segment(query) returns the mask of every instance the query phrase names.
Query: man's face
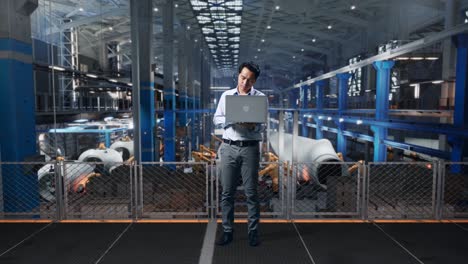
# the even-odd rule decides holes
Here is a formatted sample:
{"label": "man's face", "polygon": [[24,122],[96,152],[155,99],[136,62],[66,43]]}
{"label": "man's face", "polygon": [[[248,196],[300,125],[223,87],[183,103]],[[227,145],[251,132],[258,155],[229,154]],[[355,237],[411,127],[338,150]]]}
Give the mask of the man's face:
{"label": "man's face", "polygon": [[238,76],[238,89],[240,94],[247,94],[250,90],[254,84],[256,80],[255,78],[255,74],[247,68],[245,66],[241,71]]}

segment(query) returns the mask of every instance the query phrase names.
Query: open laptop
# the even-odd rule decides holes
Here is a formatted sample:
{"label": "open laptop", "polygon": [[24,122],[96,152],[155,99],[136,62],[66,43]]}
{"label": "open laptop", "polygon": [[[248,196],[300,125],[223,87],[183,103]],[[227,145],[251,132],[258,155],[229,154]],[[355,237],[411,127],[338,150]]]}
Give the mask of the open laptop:
{"label": "open laptop", "polygon": [[266,123],[267,119],[267,113],[268,109],[267,98],[266,96],[243,96],[227,95],[225,99],[226,100],[225,109],[226,112],[225,117],[227,123]]}

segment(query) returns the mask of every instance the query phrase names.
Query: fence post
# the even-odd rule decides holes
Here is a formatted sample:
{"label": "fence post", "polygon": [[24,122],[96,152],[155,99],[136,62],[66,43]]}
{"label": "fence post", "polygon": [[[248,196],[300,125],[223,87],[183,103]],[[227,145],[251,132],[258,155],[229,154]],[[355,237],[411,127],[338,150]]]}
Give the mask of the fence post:
{"label": "fence post", "polygon": [[438,220],[442,219],[444,200],[444,191],[445,179],[446,163],[440,160],[437,163],[437,172],[438,176],[437,185],[437,190],[438,196],[437,194],[436,213],[436,219]]}
{"label": "fence post", "polygon": [[65,175],[65,171],[64,164],[62,160],[56,160],[54,166],[55,184],[55,188],[56,210],[56,220],[59,221],[65,219],[65,213],[64,215],[65,210],[64,193],[65,195],[63,182]]}
{"label": "fence post", "polygon": [[359,166],[362,166],[362,174],[363,179],[362,180],[363,184],[362,193],[362,209],[361,207],[362,213],[361,211],[362,216],[362,220],[368,220],[368,205],[369,179],[369,174],[370,170],[369,168],[369,164],[363,163]]}

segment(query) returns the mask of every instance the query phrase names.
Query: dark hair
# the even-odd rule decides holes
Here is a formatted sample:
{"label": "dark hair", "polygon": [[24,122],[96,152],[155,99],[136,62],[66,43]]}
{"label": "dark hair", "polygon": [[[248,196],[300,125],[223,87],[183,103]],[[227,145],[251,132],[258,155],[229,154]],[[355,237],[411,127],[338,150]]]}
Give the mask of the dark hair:
{"label": "dark hair", "polygon": [[238,73],[241,73],[242,69],[245,67],[250,70],[250,71],[254,73],[255,77],[255,81],[257,79],[260,74],[260,69],[258,65],[252,61],[248,61],[250,62],[244,62],[240,65],[238,69]]}

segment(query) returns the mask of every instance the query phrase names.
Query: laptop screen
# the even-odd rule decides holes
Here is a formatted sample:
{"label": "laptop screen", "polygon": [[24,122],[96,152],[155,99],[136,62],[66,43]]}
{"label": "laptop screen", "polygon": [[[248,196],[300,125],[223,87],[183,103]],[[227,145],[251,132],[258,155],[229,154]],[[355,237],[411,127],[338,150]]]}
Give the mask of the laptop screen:
{"label": "laptop screen", "polygon": [[268,107],[267,100],[267,96],[243,96],[227,95],[225,108],[226,114],[225,113],[227,123],[240,123],[244,122],[249,123],[266,123]]}

